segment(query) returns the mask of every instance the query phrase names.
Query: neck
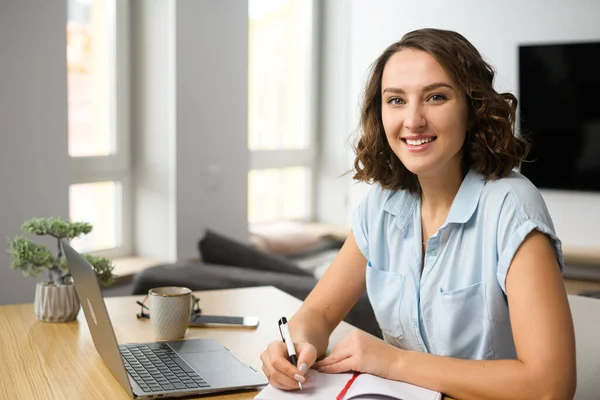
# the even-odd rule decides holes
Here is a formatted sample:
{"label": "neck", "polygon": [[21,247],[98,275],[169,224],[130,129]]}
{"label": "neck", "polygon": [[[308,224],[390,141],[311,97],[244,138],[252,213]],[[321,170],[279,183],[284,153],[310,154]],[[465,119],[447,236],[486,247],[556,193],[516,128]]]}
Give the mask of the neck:
{"label": "neck", "polygon": [[464,177],[462,170],[459,164],[456,168],[452,168],[429,175],[420,176],[418,177],[421,189],[421,204],[422,210],[432,217],[443,215],[447,215]]}

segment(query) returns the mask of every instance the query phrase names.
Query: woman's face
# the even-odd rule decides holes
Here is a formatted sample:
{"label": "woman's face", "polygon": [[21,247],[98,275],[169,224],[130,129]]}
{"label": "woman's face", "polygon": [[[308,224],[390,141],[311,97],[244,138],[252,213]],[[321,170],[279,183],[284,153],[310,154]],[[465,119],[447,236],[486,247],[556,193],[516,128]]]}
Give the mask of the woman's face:
{"label": "woman's face", "polygon": [[388,142],[392,150],[408,170],[422,177],[443,175],[450,168],[461,168],[462,148],[466,133],[468,113],[466,97],[440,64],[430,55],[422,50],[404,49],[391,56],[384,68],[381,87],[382,103],[382,120]]}

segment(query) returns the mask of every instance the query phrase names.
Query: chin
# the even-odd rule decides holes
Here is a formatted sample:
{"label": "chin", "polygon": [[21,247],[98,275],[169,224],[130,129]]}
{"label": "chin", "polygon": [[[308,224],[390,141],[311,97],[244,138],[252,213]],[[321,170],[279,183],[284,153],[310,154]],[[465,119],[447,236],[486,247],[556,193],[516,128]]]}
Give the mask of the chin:
{"label": "chin", "polygon": [[415,160],[411,160],[407,162],[401,160],[406,169],[412,173],[418,175],[426,175],[431,172],[435,170],[434,166],[429,162],[425,163],[421,162],[415,162]]}
{"label": "chin", "polygon": [[430,176],[445,176],[458,165],[460,169],[460,160],[452,158],[448,160],[448,159],[432,154],[422,155],[402,154],[402,157],[398,157],[408,171],[421,177]]}

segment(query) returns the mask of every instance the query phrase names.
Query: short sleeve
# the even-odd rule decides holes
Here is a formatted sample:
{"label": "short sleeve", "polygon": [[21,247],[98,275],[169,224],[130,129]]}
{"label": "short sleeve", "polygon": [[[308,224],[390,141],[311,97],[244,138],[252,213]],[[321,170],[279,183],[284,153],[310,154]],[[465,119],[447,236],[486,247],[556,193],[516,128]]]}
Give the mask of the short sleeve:
{"label": "short sleeve", "polygon": [[373,202],[373,199],[376,195],[377,188],[373,185],[361,201],[355,208],[352,213],[351,220],[351,227],[356,242],[365,259],[369,259],[368,233],[369,209]]}
{"label": "short sleeve", "polygon": [[497,244],[498,263],[497,280],[502,289],[506,293],[505,283],[509,268],[517,251],[529,233],[536,229],[550,238],[553,245],[558,263],[562,273],[564,266],[561,243],[555,232],[554,226],[545,204],[536,188],[535,192],[531,190],[525,193],[508,193],[501,210],[498,223]]}

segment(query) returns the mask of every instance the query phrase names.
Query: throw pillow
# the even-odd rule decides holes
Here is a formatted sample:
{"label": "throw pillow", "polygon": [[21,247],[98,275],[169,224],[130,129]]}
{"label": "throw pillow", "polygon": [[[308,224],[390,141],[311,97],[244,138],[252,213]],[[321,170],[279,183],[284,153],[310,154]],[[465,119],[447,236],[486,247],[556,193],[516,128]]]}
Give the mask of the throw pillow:
{"label": "throw pillow", "polygon": [[319,229],[313,224],[294,221],[276,221],[272,222],[251,225],[250,230],[252,236],[252,240],[267,252],[273,254],[279,254],[288,257],[302,257],[307,254],[313,253],[317,253],[338,245],[339,241],[339,248],[345,239],[339,240],[323,229]]}
{"label": "throw pillow", "polygon": [[295,264],[280,256],[269,254],[222,235],[211,230],[207,230],[204,237],[200,240],[198,244],[200,256],[204,262],[214,264],[235,266],[275,272],[279,272],[300,275],[312,276],[311,273],[300,268]]}

